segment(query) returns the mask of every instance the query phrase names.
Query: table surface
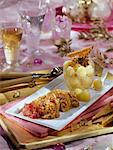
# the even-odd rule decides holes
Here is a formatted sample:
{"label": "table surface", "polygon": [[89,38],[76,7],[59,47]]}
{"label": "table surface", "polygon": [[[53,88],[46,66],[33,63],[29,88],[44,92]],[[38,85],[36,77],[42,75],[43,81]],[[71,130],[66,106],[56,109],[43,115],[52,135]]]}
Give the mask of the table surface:
{"label": "table surface", "polygon": [[[43,62],[40,66],[40,64],[35,64],[33,63],[29,65],[25,63],[22,67],[23,71],[28,71],[39,70],[48,69],[52,68],[56,66],[62,65],[63,63],[67,58],[63,58],[59,56],[59,55],[55,53],[56,49],[56,48],[52,43],[51,37],[51,33],[47,33],[47,34],[42,33],[41,44],[42,49],[43,47],[45,54],[44,52],[43,57],[40,58],[44,61]],[[94,138],[90,138],[82,140],[71,142],[66,144],[66,150],[81,150],[87,148],[91,148],[92,145],[93,147],[93,149],[96,150],[106,150],[107,146],[109,146],[113,148],[113,134],[108,134],[110,135],[105,135],[96,137]],[[15,149],[5,133],[4,132],[2,128],[0,126],[0,149],[6,150],[11,149]],[[73,49],[78,49],[85,46],[92,44],[92,42],[84,42],[77,40],[76,41],[76,36],[75,32],[72,32],[71,35],[72,39],[73,37],[72,45],[71,45]],[[8,3],[4,3],[6,2],[5,0],[2,2],[1,0],[0,4],[0,8],[2,8],[1,10],[5,8],[6,9],[17,10],[14,8],[17,8],[17,5],[14,4],[15,0],[8,0]],[[4,94],[0,93],[0,99],[5,98],[3,99],[8,99],[8,100],[13,98],[12,96],[13,94],[9,92],[8,92]],[[21,50],[21,57],[25,57],[26,53],[26,49],[25,45],[22,45]],[[0,52],[0,56],[2,56],[0,59],[0,64],[2,64],[4,60],[4,56],[2,48],[1,48]],[[27,94],[29,94],[36,90],[37,89],[33,89],[33,90],[28,92]],[[102,47],[102,43],[97,43],[99,47]],[[50,150],[53,148],[46,148],[42,150]],[[109,45],[108,41],[106,44]],[[104,48],[105,44],[105,42],[103,46]],[[22,93],[25,94],[25,93],[26,92]],[[20,1],[22,0],[18,0]],[[0,13],[1,15],[1,11]],[[9,5],[10,4],[12,5]],[[9,7],[10,6],[12,7]],[[94,45],[94,42],[93,43]]]}

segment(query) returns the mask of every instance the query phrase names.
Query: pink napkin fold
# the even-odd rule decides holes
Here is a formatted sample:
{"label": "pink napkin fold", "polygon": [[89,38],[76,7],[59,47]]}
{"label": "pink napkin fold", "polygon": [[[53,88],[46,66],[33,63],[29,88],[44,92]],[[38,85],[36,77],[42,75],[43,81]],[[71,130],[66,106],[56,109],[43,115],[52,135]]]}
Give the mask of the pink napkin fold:
{"label": "pink napkin fold", "polygon": [[89,107],[82,113],[74,120],[71,122],[78,123],[83,120],[89,120],[98,112],[99,112],[100,109],[104,106],[109,103],[111,103],[111,104],[113,108],[113,86],[111,89],[102,96],[94,103]]}
{"label": "pink napkin fold", "polygon": [[[16,121],[18,124],[19,125],[34,135],[40,137],[44,137],[50,135],[53,130],[54,132],[54,130],[44,126],[37,124],[27,121],[21,119],[7,114],[5,112],[7,109],[13,106],[19,102],[21,100],[16,100],[18,101],[14,101],[6,104],[0,107],[0,113],[8,119],[14,121]],[[113,107],[113,88],[111,88],[108,92],[98,99],[98,101],[97,101],[87,109],[74,120],[75,123],[77,123],[84,119],[88,119],[92,117],[104,106],[108,103],[111,103]]]}
{"label": "pink napkin fold", "polygon": [[[94,28],[93,24],[92,26],[91,23],[87,24],[88,23],[73,23],[72,26],[72,30],[79,31],[87,31],[91,29],[92,28]],[[112,30],[113,28],[113,21],[108,21],[110,22],[106,22],[105,24],[108,29],[108,30]]]}
{"label": "pink napkin fold", "polygon": [[0,150],[10,150],[10,149],[5,139],[1,136],[0,137]]}
{"label": "pink napkin fold", "polygon": [[18,118],[7,114],[5,112],[7,109],[13,106],[19,102],[21,100],[18,100],[11,102],[4,105],[0,107],[0,113],[8,119],[14,121],[16,121],[18,124],[19,125],[34,135],[39,137],[43,137],[48,136],[49,132],[53,131],[52,130],[52,129],[45,127],[44,126],[29,122]]}

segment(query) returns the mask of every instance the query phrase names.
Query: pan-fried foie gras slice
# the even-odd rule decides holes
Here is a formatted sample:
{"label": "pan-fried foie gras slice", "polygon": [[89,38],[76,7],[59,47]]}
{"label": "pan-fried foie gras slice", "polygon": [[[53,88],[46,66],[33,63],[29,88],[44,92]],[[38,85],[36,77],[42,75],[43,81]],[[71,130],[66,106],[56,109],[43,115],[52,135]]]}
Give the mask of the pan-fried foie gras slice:
{"label": "pan-fried foie gras slice", "polygon": [[53,91],[56,96],[59,100],[60,104],[60,110],[61,112],[65,112],[71,109],[71,101],[69,96],[67,92],[66,92],[62,90],[58,89]]}
{"label": "pan-fried foie gras slice", "polygon": [[58,99],[59,99],[60,103],[60,111],[64,112],[69,110],[70,109],[74,107],[78,107],[79,105],[79,103],[74,93],[68,91],[57,89],[53,91]]}
{"label": "pan-fried foie gras slice", "polygon": [[78,107],[79,105],[79,103],[76,96],[73,92],[68,92],[69,97],[71,101],[71,107],[73,108],[74,107]]}

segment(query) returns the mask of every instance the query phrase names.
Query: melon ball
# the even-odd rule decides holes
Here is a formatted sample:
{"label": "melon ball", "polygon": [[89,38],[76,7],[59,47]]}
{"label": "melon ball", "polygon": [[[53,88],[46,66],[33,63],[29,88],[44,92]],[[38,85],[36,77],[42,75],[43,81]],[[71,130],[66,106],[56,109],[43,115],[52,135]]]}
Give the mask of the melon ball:
{"label": "melon ball", "polygon": [[77,69],[82,65],[78,64],[76,64],[73,66],[75,73],[77,70]]}
{"label": "melon ball", "polygon": [[66,60],[68,61],[65,61],[63,65],[63,69],[64,71],[67,70],[68,66],[69,66],[73,63],[72,62],[71,60]]}
{"label": "melon ball", "polygon": [[94,80],[92,85],[94,89],[98,91],[102,89],[103,85],[102,86],[102,82],[100,78]]}
{"label": "melon ball", "polygon": [[94,68],[90,65],[89,64],[86,68],[86,73],[88,77],[93,77],[94,75]]}
{"label": "melon ball", "polygon": [[91,87],[93,80],[93,78],[91,77],[86,76],[83,81],[82,79],[81,82],[84,88],[86,88],[86,89]]}
{"label": "melon ball", "polygon": [[66,75],[69,77],[71,77],[75,75],[75,72],[73,68],[74,67],[68,66],[66,71]]}
{"label": "melon ball", "polygon": [[86,68],[84,66],[80,66],[80,68],[79,66],[76,72],[76,73],[78,77],[78,78],[82,79],[86,77]]}
{"label": "melon ball", "polygon": [[81,91],[83,92],[78,92],[78,94],[76,94],[78,100],[80,101],[87,102],[91,99],[89,90],[87,89],[83,90]]}
{"label": "melon ball", "polygon": [[77,88],[82,88],[82,85],[80,81],[77,77],[72,77],[74,78],[70,78],[68,82],[73,90]]}
{"label": "melon ball", "polygon": [[82,93],[82,89],[78,88],[77,87],[74,91],[76,95],[80,95]]}

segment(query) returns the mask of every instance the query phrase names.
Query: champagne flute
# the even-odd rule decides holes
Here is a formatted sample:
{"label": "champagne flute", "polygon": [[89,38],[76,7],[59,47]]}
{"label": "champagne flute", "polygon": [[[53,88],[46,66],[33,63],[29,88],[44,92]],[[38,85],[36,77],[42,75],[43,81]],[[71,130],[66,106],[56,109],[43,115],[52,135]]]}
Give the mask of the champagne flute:
{"label": "champagne flute", "polygon": [[42,64],[42,56],[44,52],[40,47],[40,37],[42,25],[47,8],[47,2],[44,0],[24,0],[22,3],[20,8],[19,13],[21,17],[22,22],[26,37],[25,39],[26,41],[28,55],[27,53],[27,61],[34,62],[38,59],[40,65],[41,62]]}
{"label": "champagne flute", "polygon": [[3,71],[20,71],[19,64],[19,48],[22,37],[22,30],[21,23],[17,21],[18,22],[2,22],[1,25],[1,36],[3,44],[5,57],[6,61],[6,63],[4,67]]}

